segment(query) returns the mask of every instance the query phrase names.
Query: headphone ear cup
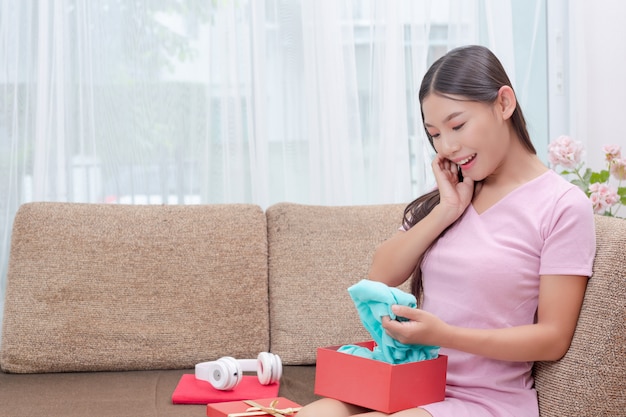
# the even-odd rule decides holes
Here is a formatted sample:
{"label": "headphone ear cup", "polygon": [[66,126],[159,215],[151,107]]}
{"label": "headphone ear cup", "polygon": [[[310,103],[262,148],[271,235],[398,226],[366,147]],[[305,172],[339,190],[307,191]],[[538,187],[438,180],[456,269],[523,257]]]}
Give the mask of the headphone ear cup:
{"label": "headphone ear cup", "polygon": [[233,357],[223,357],[211,363],[209,368],[208,377],[209,381],[214,388],[220,390],[231,390],[239,384],[242,378],[242,372],[238,363]]}
{"label": "headphone ear cup", "polygon": [[260,352],[257,358],[257,374],[259,381],[262,385],[267,385],[277,383],[282,376],[282,361],[278,355],[266,352]]}

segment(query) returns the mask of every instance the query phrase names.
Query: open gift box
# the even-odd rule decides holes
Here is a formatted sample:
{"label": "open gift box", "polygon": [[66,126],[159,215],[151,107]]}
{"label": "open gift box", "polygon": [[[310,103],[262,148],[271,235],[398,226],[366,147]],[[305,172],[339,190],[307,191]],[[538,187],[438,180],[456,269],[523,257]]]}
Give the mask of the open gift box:
{"label": "open gift box", "polygon": [[[341,346],[318,348],[315,383],[315,394],[339,400],[386,413],[391,413],[443,400],[445,396],[447,360],[447,356],[441,355],[434,359],[402,364],[391,364],[337,351]],[[375,345],[375,341],[356,343],[373,351]]]}

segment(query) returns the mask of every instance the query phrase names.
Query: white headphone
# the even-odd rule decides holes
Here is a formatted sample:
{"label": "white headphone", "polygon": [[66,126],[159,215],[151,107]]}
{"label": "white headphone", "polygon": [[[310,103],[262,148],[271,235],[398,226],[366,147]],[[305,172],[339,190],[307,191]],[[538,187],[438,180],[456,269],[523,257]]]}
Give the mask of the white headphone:
{"label": "white headphone", "polygon": [[215,361],[203,362],[195,365],[195,378],[209,382],[215,389],[222,390],[231,390],[237,386],[241,381],[243,376],[243,372],[252,372],[256,371],[259,382],[263,385],[267,385],[278,382],[282,375],[282,362],[278,355],[266,352],[261,352],[256,359],[241,359],[237,360],[232,357],[223,357]]}

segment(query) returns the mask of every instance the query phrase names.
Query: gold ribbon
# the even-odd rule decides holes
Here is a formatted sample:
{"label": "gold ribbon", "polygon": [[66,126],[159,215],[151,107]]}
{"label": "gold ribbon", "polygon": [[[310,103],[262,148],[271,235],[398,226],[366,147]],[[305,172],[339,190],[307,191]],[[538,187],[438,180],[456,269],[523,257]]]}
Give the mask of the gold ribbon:
{"label": "gold ribbon", "polygon": [[296,413],[300,410],[300,407],[279,409],[275,407],[279,401],[274,399],[267,407],[261,405],[254,401],[250,400],[246,400],[245,403],[252,406],[245,411],[247,412],[237,413],[231,413],[226,416],[229,417],[241,417],[256,416],[271,415],[275,417],[284,417],[292,415]]}

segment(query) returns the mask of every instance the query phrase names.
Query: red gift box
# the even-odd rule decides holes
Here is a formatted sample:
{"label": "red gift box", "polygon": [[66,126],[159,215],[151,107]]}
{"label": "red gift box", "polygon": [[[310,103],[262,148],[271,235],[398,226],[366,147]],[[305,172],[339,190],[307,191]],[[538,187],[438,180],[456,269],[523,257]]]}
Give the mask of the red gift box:
{"label": "red gift box", "polygon": [[[318,348],[315,383],[315,394],[332,398],[385,413],[391,413],[443,400],[445,396],[447,360],[447,356],[441,355],[434,359],[402,364],[392,364],[337,351],[341,346]],[[373,350],[376,342],[370,341],[356,344]]]}
{"label": "red gift box", "polygon": [[272,407],[278,411],[285,411],[279,415],[289,416],[296,415],[297,410],[302,406],[284,397],[274,398],[258,399],[248,403],[244,401],[236,401],[207,404],[207,417],[228,417],[234,415],[246,414],[258,416],[270,416],[271,414],[264,413],[263,411],[254,410],[248,411],[251,407],[255,407],[257,403],[263,407]]}

